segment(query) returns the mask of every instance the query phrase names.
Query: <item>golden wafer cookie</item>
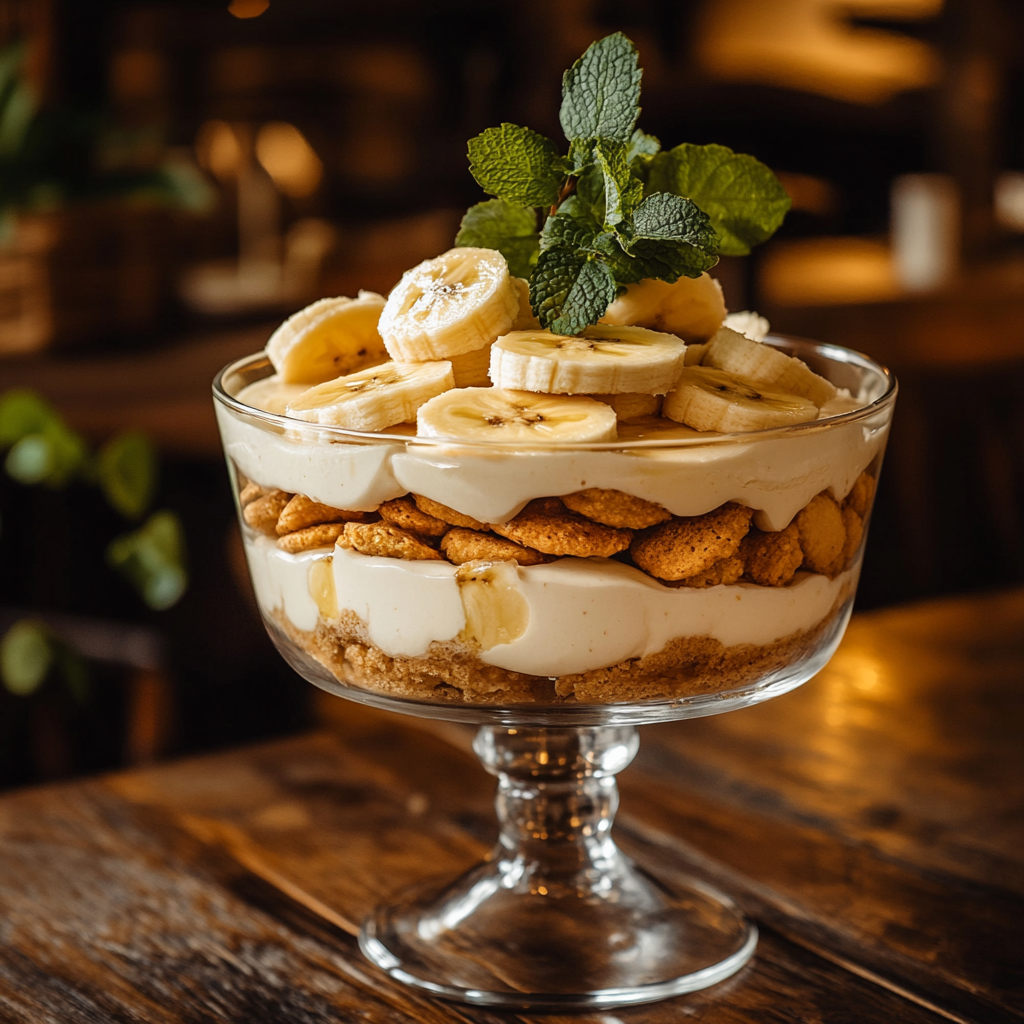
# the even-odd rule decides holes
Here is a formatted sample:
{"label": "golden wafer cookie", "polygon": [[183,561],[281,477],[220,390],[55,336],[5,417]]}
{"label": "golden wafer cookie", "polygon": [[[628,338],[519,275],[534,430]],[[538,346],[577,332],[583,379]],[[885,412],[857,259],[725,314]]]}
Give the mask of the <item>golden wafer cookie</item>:
{"label": "golden wafer cookie", "polygon": [[859,516],[852,507],[844,506],[842,510],[842,517],[846,534],[843,549],[829,568],[826,574],[833,577],[848,568],[851,563],[856,552],[860,546],[864,532],[863,522]]}
{"label": "golden wafer cookie", "polygon": [[739,552],[745,563],[745,575],[755,583],[766,586],[782,586],[791,581],[804,558],[797,526],[794,522],[780,532],[768,532],[752,529],[741,542]]}
{"label": "golden wafer cookie", "polygon": [[386,521],[380,521],[366,524],[346,523],[340,539],[344,546],[353,548],[361,554],[410,560],[419,560],[442,559],[441,555],[433,548],[409,532]]}
{"label": "golden wafer cookie", "polygon": [[345,523],[325,523],[311,526],[278,537],[277,545],[280,549],[293,554],[321,547],[333,546],[337,539],[344,532]]}
{"label": "golden wafer cookie", "polygon": [[850,492],[844,500],[844,506],[852,509],[863,522],[871,503],[876,484],[875,479],[865,471],[856,480]]}
{"label": "golden wafer cookie", "polygon": [[839,505],[826,493],[822,492],[814,497],[796,516],[794,521],[799,532],[800,545],[804,553],[803,566],[813,572],[826,573],[842,552],[846,538],[846,530]]}
{"label": "golden wafer cookie", "polygon": [[736,583],[744,573],[744,560],[738,554],[726,558],[720,559],[702,572],[679,581],[679,585],[696,588],[703,588],[720,585],[730,585]]}
{"label": "golden wafer cookie", "polygon": [[450,527],[448,523],[421,510],[410,496],[404,496],[383,503],[378,510],[382,518],[403,529],[428,537],[442,537]]}
{"label": "golden wafer cookie", "polygon": [[485,531],[489,529],[488,525],[432,499],[413,493],[411,496],[420,510],[425,513],[453,526],[461,527],[472,530]]}
{"label": "golden wafer cookie", "polygon": [[491,534],[457,527],[450,530],[441,541],[441,550],[450,562],[460,565],[474,560],[505,561],[514,561],[523,566],[536,565],[552,561],[554,557],[523,546],[505,538]]}
{"label": "golden wafer cookie", "polygon": [[616,528],[642,529],[670,519],[672,514],[662,506],[615,489],[591,488],[561,497],[562,501],[569,509],[597,522]]}
{"label": "golden wafer cookie", "polygon": [[702,516],[672,519],[637,535],[630,548],[633,560],[641,569],[662,580],[682,580],[707,571],[715,563],[736,554],[740,543],[749,530],[753,510],[731,503]]}
{"label": "golden wafer cookie", "polygon": [[585,557],[608,557],[629,547],[633,535],[631,531],[618,529],[594,522],[566,509],[558,499],[545,498],[532,501],[508,523],[491,525],[495,533],[526,547],[551,555]]}
{"label": "golden wafer cookie", "polygon": [[239,503],[243,508],[261,496],[265,493],[264,488],[253,482],[249,481],[244,485],[239,493]]}
{"label": "golden wafer cookie", "polygon": [[280,490],[273,490],[250,502],[243,509],[243,519],[251,527],[269,535],[276,535],[276,526],[280,515],[294,495]]}
{"label": "golden wafer cookie", "polygon": [[279,535],[289,534],[309,527],[327,523],[335,523],[351,521],[362,521],[368,516],[366,512],[344,510],[316,502],[301,494],[296,494],[283,509],[276,524],[276,530]]}

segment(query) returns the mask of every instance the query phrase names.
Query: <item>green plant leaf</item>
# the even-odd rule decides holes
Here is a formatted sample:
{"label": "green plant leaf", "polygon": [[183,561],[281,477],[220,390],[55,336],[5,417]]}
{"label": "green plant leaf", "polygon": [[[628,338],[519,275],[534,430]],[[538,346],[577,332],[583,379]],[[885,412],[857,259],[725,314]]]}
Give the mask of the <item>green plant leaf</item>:
{"label": "green plant leaf", "polygon": [[547,218],[541,233],[541,244],[543,249],[559,248],[573,250],[586,250],[598,231],[586,217],[573,216],[571,212],[565,212],[569,204],[562,205],[558,213]]}
{"label": "green plant leaf", "polygon": [[717,263],[717,237],[708,217],[693,201],[668,193],[656,193],[647,197],[634,213],[629,230],[620,232],[619,236],[622,247],[628,255],[646,262],[651,268],[660,267],[660,273],[648,274],[667,281],[676,281],[680,275],[696,277]]}
{"label": "green plant leaf", "polygon": [[26,486],[44,484],[52,488],[60,488],[69,482],[73,476],[84,468],[88,457],[86,445],[80,436],[58,423],[39,433],[25,435],[11,447],[5,460],[5,469],[14,480]]}
{"label": "green plant leaf", "polygon": [[567,248],[558,247],[542,250],[529,285],[534,311],[543,325],[555,333],[574,335],[599,320],[615,297],[616,285],[611,269],[603,262]]}
{"label": "green plant leaf", "polygon": [[725,255],[746,255],[751,247],[768,239],[781,224],[791,204],[789,196],[770,169],[752,156],[735,153],[727,147],[718,145],[701,146],[685,143],[652,158],[647,181],[647,192],[668,192],[691,199],[708,215],[719,237],[719,251]]}
{"label": "green plant leaf", "polygon": [[107,441],[97,455],[96,468],[99,484],[107,500],[114,509],[130,520],[137,520],[145,513],[152,501],[157,481],[158,458],[154,446],[145,435],[137,431],[127,431],[116,435]]}
{"label": "green plant leaf", "polygon": [[608,228],[613,228],[631,215],[643,198],[643,183],[633,175],[626,159],[627,146],[609,139],[598,138],[594,144],[595,163],[600,167],[603,176],[604,192],[604,225]]}
{"label": "green plant leaf", "polygon": [[535,209],[495,199],[477,204],[469,209],[463,218],[455,241],[455,245],[496,249],[505,256],[510,272],[515,276],[528,278],[539,251],[540,240],[536,225],[537,221]]}
{"label": "green plant leaf", "polygon": [[500,127],[488,129],[468,142],[468,152],[471,172],[484,191],[509,202],[525,206],[550,206],[557,201],[562,183],[568,171],[568,166],[551,140],[527,128],[503,122]]}
{"label": "green plant leaf", "polygon": [[16,696],[29,696],[42,686],[53,664],[54,649],[48,630],[39,622],[25,618],[12,625],[0,642],[0,676],[6,689]]}
{"label": "green plant leaf", "polygon": [[641,129],[636,129],[631,136],[626,156],[627,162],[631,164],[639,157],[652,157],[660,151],[661,147],[660,141],[657,137],[644,133]]}
{"label": "green plant leaf", "polygon": [[188,578],[184,563],[185,557],[184,533],[179,518],[172,511],[164,509],[156,512],[137,530],[114,539],[107,548],[107,561],[132,584],[150,607],[156,610],[164,610],[176,604],[187,588]]}
{"label": "green plant leaf", "polygon": [[637,52],[631,41],[621,33],[617,32],[593,43],[563,76],[563,96],[560,112],[560,122],[567,139],[572,140],[604,137],[625,143],[629,141],[640,112],[639,102],[641,78]]}
{"label": "green plant leaf", "polygon": [[39,433],[55,425],[63,425],[61,418],[53,406],[35,392],[27,389],[12,389],[0,396],[0,447],[7,447],[29,434]]}

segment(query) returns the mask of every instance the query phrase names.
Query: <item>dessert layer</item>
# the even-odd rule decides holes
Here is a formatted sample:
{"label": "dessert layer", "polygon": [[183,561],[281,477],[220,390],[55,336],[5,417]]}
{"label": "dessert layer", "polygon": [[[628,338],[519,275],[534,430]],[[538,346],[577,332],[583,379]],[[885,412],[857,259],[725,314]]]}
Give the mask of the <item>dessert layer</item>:
{"label": "dessert layer", "polygon": [[473,641],[478,662],[516,673],[547,677],[577,674],[656,654],[678,637],[705,637],[728,647],[744,644],[765,645],[817,626],[855,581],[859,564],[833,578],[801,571],[788,587],[769,587],[746,583],[695,588],[669,588],[634,568],[611,559],[563,558],[549,564],[524,566],[499,562],[498,574],[484,580],[443,561],[409,561],[366,555],[341,547],[291,554],[281,550],[270,537],[256,536],[245,541],[257,601],[268,616],[279,612],[299,632],[315,632],[321,619],[330,622],[349,612],[364,624],[364,639],[387,657],[423,657],[434,642]]}
{"label": "dessert layer", "polygon": [[607,667],[550,678],[499,668],[482,661],[473,641],[433,642],[421,657],[390,656],[367,639],[367,626],[353,613],[342,613],[334,623],[321,622],[312,630],[300,630],[283,612],[269,614],[285,635],[331,672],[342,683],[399,698],[436,702],[486,704],[600,704],[684,697],[730,690],[759,682],[776,672],[797,671],[800,662],[811,657],[843,627],[855,584],[852,579],[837,592],[835,603],[813,628],[794,631],[765,644],[743,643],[728,645],[710,635],[679,636],[651,655],[626,659]]}
{"label": "dessert layer", "polygon": [[[446,505],[481,522],[500,524],[512,518],[533,498],[564,495],[588,488],[616,489],[659,504],[678,516],[698,516],[731,501],[755,510],[755,525],[764,530],[782,530],[815,495],[825,491],[840,499],[881,450],[887,430],[886,411],[849,423],[832,423],[800,434],[698,445],[611,451],[535,449],[521,451],[454,444],[388,440],[344,441],[297,421],[295,430],[275,432],[265,424],[249,421],[218,404],[217,413],[227,455],[249,479],[341,509],[372,510],[383,502],[413,492]],[[666,441],[709,438],[681,426],[663,434]]]}

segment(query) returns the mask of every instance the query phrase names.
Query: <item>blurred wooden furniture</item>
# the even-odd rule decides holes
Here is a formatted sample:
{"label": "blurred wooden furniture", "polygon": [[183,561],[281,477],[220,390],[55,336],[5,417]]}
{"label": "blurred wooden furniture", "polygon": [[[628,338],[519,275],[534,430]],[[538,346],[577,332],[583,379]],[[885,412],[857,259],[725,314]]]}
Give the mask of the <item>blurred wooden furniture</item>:
{"label": "blurred wooden furniture", "polygon": [[0,357],[90,342],[103,338],[145,335],[153,333],[166,285],[167,243],[171,214],[162,208],[112,201],[76,204],[57,211],[18,217],[13,239],[0,242]]}
{"label": "blurred wooden furniture", "polygon": [[[602,1014],[532,1019],[596,1024],[673,1021],[686,1017],[712,1022],[1013,1022],[1024,1016],[1019,959],[1024,943],[1024,776],[1020,680],[1024,671],[1024,591],[1016,590],[858,616],[831,665],[804,689],[766,705],[714,718],[646,728],[636,766],[624,773],[620,839],[667,875],[683,868],[730,890],[762,926],[762,940],[752,965],[713,990],[655,1005]],[[490,1022],[528,1019],[439,1003],[390,981],[360,957],[354,937],[372,904],[414,879],[457,871],[487,851],[494,837],[493,786],[468,752],[469,730],[441,723],[427,724],[325,697],[331,731],[80,783],[27,790],[0,799],[0,1003],[4,1021],[259,1021]]]}

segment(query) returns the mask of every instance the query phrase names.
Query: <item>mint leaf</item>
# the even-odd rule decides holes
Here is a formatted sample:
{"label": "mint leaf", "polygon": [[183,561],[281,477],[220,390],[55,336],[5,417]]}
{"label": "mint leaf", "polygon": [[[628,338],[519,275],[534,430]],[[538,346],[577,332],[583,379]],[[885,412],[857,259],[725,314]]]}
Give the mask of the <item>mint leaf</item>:
{"label": "mint leaf", "polygon": [[564,212],[567,204],[563,204],[558,214],[548,217],[542,230],[541,237],[542,246],[545,250],[558,247],[575,250],[579,249],[586,250],[597,232],[587,220]]}
{"label": "mint leaf", "polygon": [[37,433],[56,426],[63,426],[60,416],[48,402],[36,393],[28,389],[18,389],[7,390],[0,398],[0,446],[11,445],[26,435]]}
{"label": "mint leaf", "polygon": [[594,152],[595,162],[602,172],[604,181],[604,225],[610,228],[620,223],[631,214],[643,198],[643,183],[631,173],[626,157],[626,145],[611,140],[600,138],[594,142]]}
{"label": "mint leaf", "polygon": [[620,241],[626,253],[643,261],[659,272],[648,275],[672,282],[682,275],[696,277],[717,263],[718,238],[707,215],[691,200],[667,193],[656,193],[647,197],[633,214],[631,230],[620,232]]}
{"label": "mint leaf", "polygon": [[530,283],[530,291],[535,313],[543,325],[555,333],[575,335],[599,320],[615,297],[616,283],[610,268],[604,263],[567,248],[558,247],[542,251]]}
{"label": "mint leaf", "polygon": [[670,192],[693,200],[709,217],[719,237],[719,251],[726,255],[746,255],[752,246],[764,241],[777,230],[790,206],[790,198],[770,169],[752,156],[735,153],[727,147],[718,145],[701,146],[684,143],[653,158],[647,181],[647,192]]}
{"label": "mint leaf", "polygon": [[640,111],[639,104],[641,74],[636,50],[631,41],[621,33],[614,33],[592,44],[583,55],[563,76],[563,98],[560,110],[560,122],[567,139],[572,140],[604,137],[628,143]]}
{"label": "mint leaf", "polygon": [[471,173],[485,191],[509,202],[527,206],[550,206],[556,202],[568,167],[552,141],[529,129],[504,122],[499,128],[490,128],[469,141],[468,146]]}
{"label": "mint leaf", "polygon": [[631,164],[639,157],[652,157],[660,151],[661,144],[657,137],[645,133],[637,128],[630,139],[626,157],[627,162]]}
{"label": "mint leaf", "polygon": [[480,203],[470,208],[464,216],[454,245],[496,249],[502,253],[508,263],[510,272],[515,276],[528,278],[539,249],[540,240],[536,227],[536,215],[533,209],[497,199]]}

